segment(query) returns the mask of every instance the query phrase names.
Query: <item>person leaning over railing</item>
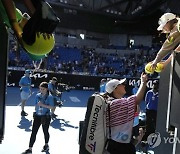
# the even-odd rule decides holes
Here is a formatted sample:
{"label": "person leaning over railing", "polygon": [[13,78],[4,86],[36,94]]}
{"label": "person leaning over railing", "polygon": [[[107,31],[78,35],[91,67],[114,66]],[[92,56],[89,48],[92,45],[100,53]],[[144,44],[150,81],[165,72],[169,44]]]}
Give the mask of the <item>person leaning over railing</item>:
{"label": "person leaning over railing", "polygon": [[[164,33],[168,35],[167,38],[163,44],[161,48],[157,54],[155,59],[152,61],[152,65],[151,66],[154,70],[156,67],[158,62],[160,62],[164,57],[170,53],[174,52],[172,51],[179,52],[180,50],[180,20],[175,14],[171,13],[165,13],[164,16],[163,14],[159,20],[159,27],[157,29],[158,31],[162,31],[162,33]],[[172,55],[164,62],[162,63],[165,63],[166,66],[168,62],[169,63],[172,57]]]}

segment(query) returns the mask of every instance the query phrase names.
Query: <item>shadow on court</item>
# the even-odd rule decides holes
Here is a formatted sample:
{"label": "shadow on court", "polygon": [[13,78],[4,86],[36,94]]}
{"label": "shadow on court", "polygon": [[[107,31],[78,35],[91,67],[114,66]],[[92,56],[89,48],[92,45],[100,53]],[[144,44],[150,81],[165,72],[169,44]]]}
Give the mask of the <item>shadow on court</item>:
{"label": "shadow on court", "polygon": [[30,128],[32,125],[32,120],[29,120],[25,117],[21,117],[21,119],[18,126],[17,127],[21,129],[23,129],[28,132],[32,131],[31,130]]}
{"label": "shadow on court", "polygon": [[59,129],[61,131],[65,131],[67,127],[68,128],[78,129],[78,126],[71,125],[70,122],[71,121],[67,121],[63,119],[56,119],[52,121],[50,125],[51,126],[56,129]]}

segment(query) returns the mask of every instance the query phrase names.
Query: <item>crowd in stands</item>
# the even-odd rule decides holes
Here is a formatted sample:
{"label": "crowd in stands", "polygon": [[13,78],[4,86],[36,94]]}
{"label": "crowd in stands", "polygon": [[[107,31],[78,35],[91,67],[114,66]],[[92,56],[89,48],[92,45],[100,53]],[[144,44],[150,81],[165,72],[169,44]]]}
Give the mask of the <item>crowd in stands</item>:
{"label": "crowd in stands", "polygon": [[[83,48],[79,49],[75,47],[73,48],[65,46],[55,46],[52,52],[46,56],[43,60],[41,65],[40,70],[44,71],[48,71],[64,73],[80,74],[93,75],[110,76],[133,77],[140,77],[140,75],[143,70],[146,63],[153,60],[158,50],[143,49],[142,47],[138,50],[136,50],[132,53],[119,54],[117,49],[117,53],[100,53],[93,49]],[[32,60],[25,51],[24,51],[11,41],[10,45],[9,60],[9,67],[15,67],[19,68],[24,67],[34,69],[34,66]]]}

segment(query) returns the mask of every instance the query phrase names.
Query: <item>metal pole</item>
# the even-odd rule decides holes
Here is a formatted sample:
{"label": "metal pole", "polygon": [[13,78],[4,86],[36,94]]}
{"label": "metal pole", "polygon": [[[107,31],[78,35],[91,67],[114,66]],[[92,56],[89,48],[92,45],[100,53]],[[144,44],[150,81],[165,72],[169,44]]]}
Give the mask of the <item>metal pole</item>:
{"label": "metal pole", "polygon": [[8,51],[8,33],[6,28],[2,21],[1,14],[0,17],[0,75],[1,73],[0,78],[0,143],[1,143],[4,137],[4,133],[5,117],[5,103],[6,87],[7,73]]}

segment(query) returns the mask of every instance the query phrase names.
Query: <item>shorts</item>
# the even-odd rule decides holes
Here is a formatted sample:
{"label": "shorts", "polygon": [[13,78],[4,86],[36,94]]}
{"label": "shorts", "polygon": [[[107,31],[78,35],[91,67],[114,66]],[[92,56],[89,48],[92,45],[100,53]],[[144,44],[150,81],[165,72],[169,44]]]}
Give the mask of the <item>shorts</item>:
{"label": "shorts", "polygon": [[131,143],[120,143],[110,139],[109,141],[108,139],[108,143],[107,150],[110,154],[136,154],[136,150],[134,145]]}
{"label": "shorts", "polygon": [[30,94],[31,93],[22,91],[20,94],[21,98],[21,100],[27,100]]}

